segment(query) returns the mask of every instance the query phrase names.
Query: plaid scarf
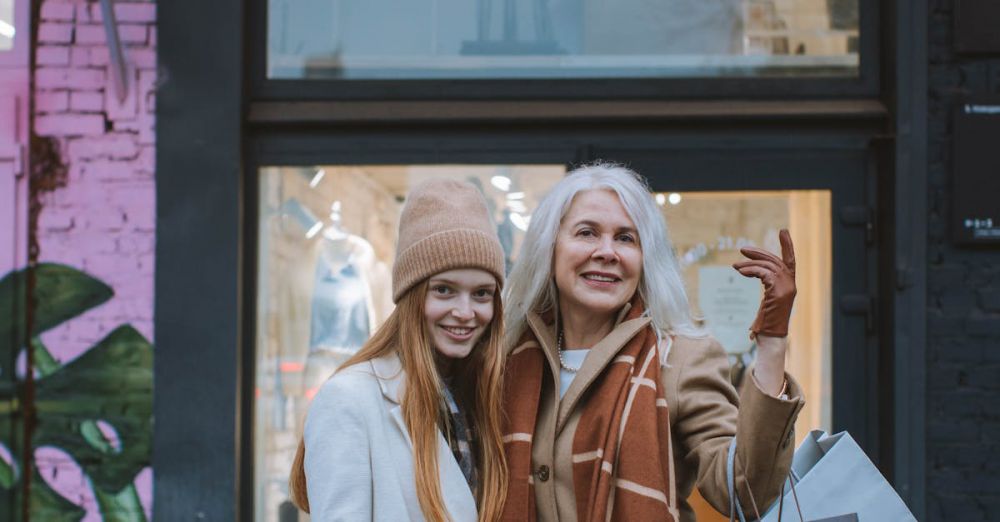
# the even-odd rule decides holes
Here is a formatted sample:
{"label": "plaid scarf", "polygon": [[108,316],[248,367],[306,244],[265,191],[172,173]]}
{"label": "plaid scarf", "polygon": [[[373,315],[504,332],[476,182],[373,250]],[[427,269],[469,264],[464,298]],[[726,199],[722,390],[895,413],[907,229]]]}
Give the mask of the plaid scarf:
{"label": "plaid scarf", "polygon": [[458,406],[450,389],[446,386],[444,392],[448,410],[447,418],[449,425],[446,431],[449,445],[455,458],[469,485],[474,497],[477,495],[477,489],[478,483],[476,462],[473,447],[475,435],[465,416]]}
{"label": "plaid scarf", "polygon": [[[590,387],[572,443],[573,481],[578,519],[582,521],[605,521],[658,520],[674,522],[677,511],[667,405],[660,379],[660,359],[656,333],[651,326],[639,331],[617,354]],[[536,422],[544,371],[549,367],[535,334],[529,329],[508,356],[505,374],[504,397],[506,420],[503,432],[510,477],[502,520],[535,521],[536,515],[531,465],[532,440]],[[625,320],[639,318],[644,310],[644,305],[637,295]]]}

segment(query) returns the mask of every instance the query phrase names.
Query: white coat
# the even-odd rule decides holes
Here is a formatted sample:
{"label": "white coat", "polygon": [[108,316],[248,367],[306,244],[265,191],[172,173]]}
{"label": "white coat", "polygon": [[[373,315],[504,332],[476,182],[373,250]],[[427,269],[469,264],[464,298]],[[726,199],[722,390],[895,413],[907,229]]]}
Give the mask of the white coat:
{"label": "white coat", "polygon": [[[305,470],[312,521],[319,522],[375,520],[379,521],[424,520],[417,497],[413,469],[412,444],[405,425],[400,404],[405,384],[405,376],[397,355],[391,355],[342,369],[325,383],[312,401],[305,423]],[[439,430],[438,435],[439,477],[445,506],[454,522],[476,521],[477,517],[475,499],[447,442]]]}

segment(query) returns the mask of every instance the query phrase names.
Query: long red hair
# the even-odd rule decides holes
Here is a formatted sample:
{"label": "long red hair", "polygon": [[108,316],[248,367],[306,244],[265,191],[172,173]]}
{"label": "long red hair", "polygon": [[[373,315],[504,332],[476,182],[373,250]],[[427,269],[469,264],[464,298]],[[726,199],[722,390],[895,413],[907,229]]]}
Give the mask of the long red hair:
{"label": "long red hair", "polygon": [[[401,405],[405,423],[413,444],[414,480],[422,513],[429,522],[449,521],[440,486],[438,460],[438,431],[443,411],[443,382],[435,363],[435,353],[424,315],[428,286],[425,282],[415,286],[401,298],[392,314],[356,354],[343,364],[341,368],[396,353],[399,357],[407,379]],[[457,362],[454,381],[456,399],[468,410],[478,438],[475,443],[479,481],[477,502],[480,521],[492,521],[500,518],[507,487],[507,470],[502,441],[501,425],[502,409],[500,404],[503,368],[502,337],[502,306],[499,291],[495,293],[493,319],[474,350],[464,359]],[[306,449],[301,438],[291,469],[289,482],[292,501],[303,511],[309,512],[304,462]]]}

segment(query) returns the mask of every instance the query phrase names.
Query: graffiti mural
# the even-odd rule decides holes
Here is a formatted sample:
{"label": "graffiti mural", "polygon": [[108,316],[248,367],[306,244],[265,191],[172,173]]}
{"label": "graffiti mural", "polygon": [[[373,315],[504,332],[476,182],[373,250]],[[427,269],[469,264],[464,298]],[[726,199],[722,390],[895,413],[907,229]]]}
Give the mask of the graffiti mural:
{"label": "graffiti mural", "polygon": [[[59,362],[41,340],[41,334],[110,300],[115,294],[110,286],[72,267],[56,264],[39,264],[31,274],[27,269],[12,272],[0,279],[0,411],[0,494],[0,513],[9,513],[20,519],[26,505],[33,519],[51,521],[112,521],[133,522],[149,520],[151,482],[150,449],[152,438],[152,377],[153,351],[151,343],[128,323],[119,326],[79,356],[67,362]],[[30,303],[30,314],[22,313],[23,303]]]}

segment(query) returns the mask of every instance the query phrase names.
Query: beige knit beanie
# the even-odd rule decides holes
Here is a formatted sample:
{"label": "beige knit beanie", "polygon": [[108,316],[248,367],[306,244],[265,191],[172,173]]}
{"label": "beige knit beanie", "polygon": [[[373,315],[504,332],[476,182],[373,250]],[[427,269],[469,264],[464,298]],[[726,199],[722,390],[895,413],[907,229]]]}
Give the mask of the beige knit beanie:
{"label": "beige knit beanie", "polygon": [[488,211],[483,196],[476,187],[467,182],[444,179],[432,179],[423,182],[411,189],[401,213],[395,263],[393,267],[393,299],[396,303],[413,286],[434,274],[458,268],[480,268],[493,274],[502,288],[504,280],[504,255],[493,220]]}

